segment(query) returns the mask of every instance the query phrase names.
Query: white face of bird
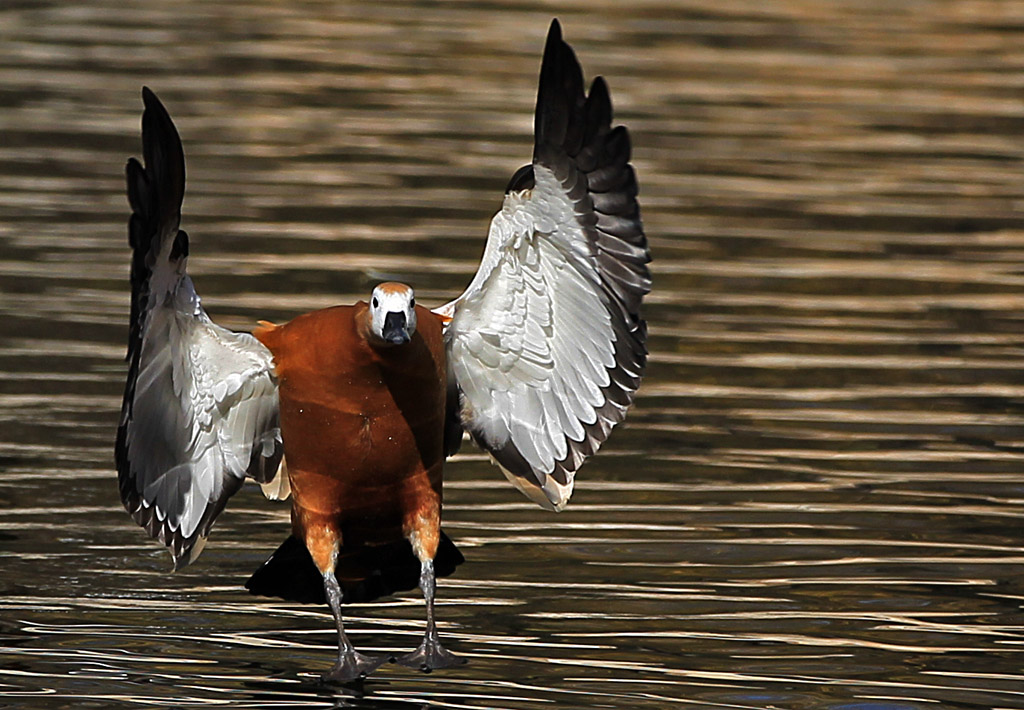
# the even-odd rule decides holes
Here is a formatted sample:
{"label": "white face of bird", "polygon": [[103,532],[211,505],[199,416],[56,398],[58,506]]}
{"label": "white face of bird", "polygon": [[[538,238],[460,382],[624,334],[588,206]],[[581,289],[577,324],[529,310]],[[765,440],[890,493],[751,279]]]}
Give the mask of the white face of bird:
{"label": "white face of bird", "polygon": [[407,285],[395,282],[387,282],[379,285],[373,290],[370,301],[371,327],[373,334],[384,342],[394,345],[400,345],[409,342],[417,326],[414,291]]}

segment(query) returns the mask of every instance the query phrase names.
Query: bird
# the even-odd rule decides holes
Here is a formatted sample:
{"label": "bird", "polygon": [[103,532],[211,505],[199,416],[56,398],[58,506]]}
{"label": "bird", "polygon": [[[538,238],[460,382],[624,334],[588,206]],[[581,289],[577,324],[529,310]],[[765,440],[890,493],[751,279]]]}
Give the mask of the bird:
{"label": "bird", "polygon": [[[169,113],[153,91],[143,87],[142,162],[130,157],[126,166],[131,294],[126,385],[114,448],[121,500],[134,521],[169,549],[176,571],[196,560],[227,501],[249,477],[260,483],[267,498],[291,500],[291,535],[245,583],[251,594],[329,605],[337,630],[337,660],[322,681],[345,683],[363,679],[388,659],[427,672],[466,661],[441,645],[433,612],[437,579],[452,574],[465,558],[441,528],[443,465],[469,435],[514,486],[538,505],[557,512],[569,502],[578,468],[602,445],[633,403],[647,361],[647,327],[640,306],[651,288],[650,252],[641,220],[628,130],[613,124],[608,84],[599,76],[586,89],[580,64],[555,18],[547,35],[539,76],[532,160],[514,173],[490,226],[479,268],[462,294],[433,310],[417,303],[412,286],[394,281],[377,284],[366,301],[316,310],[279,325],[260,320],[251,333],[229,331],[209,319],[188,273],[189,236],[181,227],[186,165],[181,140]],[[425,598],[427,625],[420,647],[400,657],[363,655],[346,636],[341,607],[418,587]]]}

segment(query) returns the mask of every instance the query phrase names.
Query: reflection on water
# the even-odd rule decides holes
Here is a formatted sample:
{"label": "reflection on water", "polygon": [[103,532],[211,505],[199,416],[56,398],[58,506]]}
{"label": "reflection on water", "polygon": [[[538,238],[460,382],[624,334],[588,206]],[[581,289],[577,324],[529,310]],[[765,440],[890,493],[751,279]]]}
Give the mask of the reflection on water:
{"label": "reflection on water", "polygon": [[[580,5],[559,15],[588,72],[607,75],[620,119],[631,126],[657,285],[648,305],[653,362],[633,416],[582,474],[572,506],[557,516],[532,507],[473,450],[450,465],[446,527],[469,559],[439,590],[443,630],[471,665],[425,676],[388,666],[356,693],[317,687],[314,674],[330,665],[334,640],[326,609],[255,600],[240,583],[287,534],[287,510],[248,488],[234,498],[200,563],[172,576],[166,554],[130,522],[117,503],[111,451],[122,382],[128,300],[122,162],[137,151],[141,84],[157,89],[180,125],[190,163],[185,225],[194,239],[191,268],[209,311],[235,328],[361,297],[377,280],[400,277],[436,304],[461,291],[480,257],[486,225],[510,173],[528,158],[536,73],[551,8],[524,4],[245,2],[63,3],[28,0],[0,7],[0,441],[0,705],[43,708],[178,706],[415,708],[666,707],[887,709],[1024,707],[1023,380],[1024,252],[1020,5],[982,0],[844,3],[791,0]],[[353,641],[369,650],[412,649],[422,630],[418,594],[350,609]]]}

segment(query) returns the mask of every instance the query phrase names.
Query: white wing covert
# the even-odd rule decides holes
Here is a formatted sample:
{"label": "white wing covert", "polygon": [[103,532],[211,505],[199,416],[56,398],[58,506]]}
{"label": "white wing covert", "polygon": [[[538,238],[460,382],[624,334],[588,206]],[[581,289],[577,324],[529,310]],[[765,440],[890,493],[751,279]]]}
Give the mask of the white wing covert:
{"label": "white wing covert", "polygon": [[164,107],[150,90],[144,88],[143,145],[145,167],[130,158],[126,169],[129,201],[133,211],[129,224],[129,240],[133,250],[131,322],[127,360],[130,364],[116,443],[116,457],[122,501],[135,520],[170,549],[176,570],[199,556],[214,521],[247,474],[266,484],[275,477],[282,455],[276,380],[271,353],[250,334],[235,333],[215,325],[204,311],[187,272],[188,236],[179,226],[185,180],[184,157],[178,133]]}
{"label": "white wing covert", "polygon": [[436,312],[451,318],[446,331],[451,384],[457,393],[458,421],[491,456],[514,485],[543,507],[559,510],[569,501],[577,468],[603,444],[613,426],[623,419],[641,379],[646,359],[646,323],[638,316],[642,297],[650,291],[649,254],[636,200],[637,184],[630,163],[630,140],[624,127],[611,128],[611,105],[606,84],[599,76],[585,95],[581,68],[555,20],[549,32],[542,65],[535,121],[534,162],[520,169],[510,181],[501,211],[493,219],[480,268],[465,293]]}

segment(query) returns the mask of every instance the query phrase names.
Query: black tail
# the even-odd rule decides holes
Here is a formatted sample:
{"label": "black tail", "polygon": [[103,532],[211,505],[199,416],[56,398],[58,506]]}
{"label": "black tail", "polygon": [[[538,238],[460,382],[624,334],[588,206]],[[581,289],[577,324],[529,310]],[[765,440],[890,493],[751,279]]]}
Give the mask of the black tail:
{"label": "black tail", "polygon": [[[420,564],[407,540],[394,543],[340,550],[335,573],[343,590],[343,603],[363,603],[398,592],[416,588],[419,584]],[[290,536],[250,578],[244,586],[254,595],[278,597],[300,603],[326,603],[322,578],[304,544],[294,536]],[[465,558],[442,530],[438,550],[434,560],[435,576],[439,578],[451,575]]]}

